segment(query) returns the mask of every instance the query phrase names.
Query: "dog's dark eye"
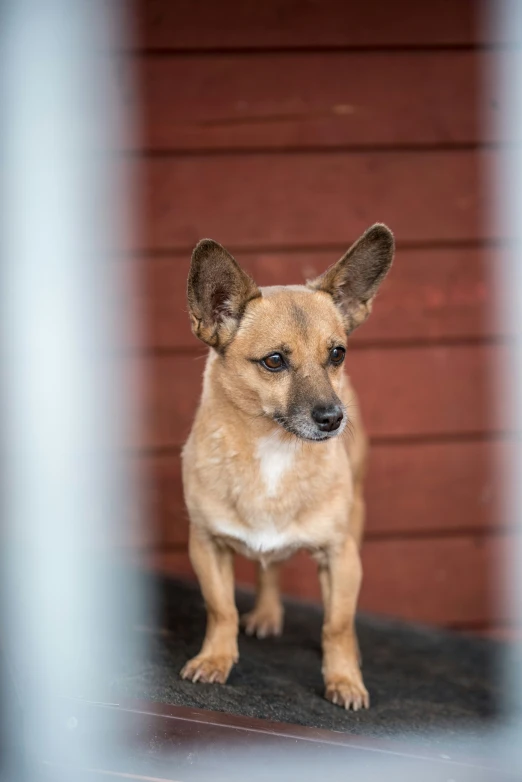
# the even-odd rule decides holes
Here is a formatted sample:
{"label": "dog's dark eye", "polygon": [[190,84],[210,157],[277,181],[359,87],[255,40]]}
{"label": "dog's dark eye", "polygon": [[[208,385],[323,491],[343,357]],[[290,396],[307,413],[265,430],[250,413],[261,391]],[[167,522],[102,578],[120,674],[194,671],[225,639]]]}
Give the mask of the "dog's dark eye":
{"label": "dog's dark eye", "polygon": [[330,360],[332,364],[337,365],[341,364],[344,360],[346,351],[343,347],[339,346],[333,348],[330,353]]}
{"label": "dog's dark eye", "polygon": [[271,371],[279,371],[285,368],[285,363],[283,358],[279,353],[274,353],[262,359],[260,363],[267,369]]}

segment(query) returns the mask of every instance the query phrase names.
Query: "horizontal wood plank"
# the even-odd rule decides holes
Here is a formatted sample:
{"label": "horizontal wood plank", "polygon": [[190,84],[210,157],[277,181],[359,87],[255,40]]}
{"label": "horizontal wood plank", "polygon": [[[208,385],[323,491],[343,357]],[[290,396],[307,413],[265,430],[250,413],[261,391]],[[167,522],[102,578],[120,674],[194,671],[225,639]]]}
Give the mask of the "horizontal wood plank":
{"label": "horizontal wood plank", "polygon": [[421,153],[385,152],[354,154],[337,152],[283,155],[271,154],[143,158],[138,163],[143,224],[135,249],[163,250],[191,248],[201,237],[209,236],[232,248],[274,248],[348,244],[376,220],[389,223],[399,242],[412,242],[485,240],[497,237],[499,228],[486,218],[487,196],[482,175],[499,162],[501,153],[464,151],[438,151]]}
{"label": "horizontal wood plank", "polygon": [[[364,578],[359,607],[362,610],[397,616],[404,619],[444,625],[502,622],[506,617],[506,612],[499,603],[499,587],[503,561],[509,545],[509,537],[464,535],[459,537],[433,538],[422,540],[368,541],[363,548]],[[305,599],[320,600],[315,564],[306,554],[299,554],[285,564],[282,576],[282,588],[285,594]],[[187,553],[156,552],[140,554],[138,561],[162,573],[195,579]],[[255,579],[253,562],[236,557],[236,580],[238,584],[252,585]]]}
{"label": "horizontal wood plank", "polygon": [[295,149],[314,146],[357,146],[474,143],[498,141],[501,128],[494,121],[499,109],[499,98],[494,89],[496,54],[468,51],[433,52],[296,54],[264,55],[219,55],[200,57],[148,57],[138,61],[144,126],[140,144],[149,150],[173,150],[273,148]]}
{"label": "horizontal wood plank", "polygon": [[196,50],[266,48],[378,46],[460,45],[495,40],[498,34],[496,30],[480,25],[479,9],[473,0],[431,0],[429,5],[411,0],[398,0],[394,3],[372,0],[364,3],[339,0],[299,0],[269,0],[261,4],[255,0],[229,0],[219,3],[208,0],[139,0],[137,7],[138,45],[148,50]]}
{"label": "horizontal wood plank", "polygon": [[515,450],[511,441],[457,441],[445,443],[376,444],[371,447],[368,473],[365,485],[367,512],[366,535],[372,537],[400,534],[419,534],[500,529],[503,520],[501,506],[502,494],[501,476],[506,474]]}
{"label": "horizontal wood plank", "polygon": [[181,474],[180,454],[178,452],[142,457],[138,461],[142,476],[143,518],[141,539],[136,547],[150,547],[175,546],[188,543],[189,520],[183,497]]}
{"label": "horizontal wood plank", "polygon": [[[375,445],[371,448],[368,475],[364,486],[367,505],[366,539],[389,536],[433,534],[439,532],[498,530],[501,524],[499,475],[506,473],[513,445],[506,441],[464,442]],[[183,499],[179,452],[141,458],[142,471],[147,478],[144,482],[146,515],[141,545],[161,547],[186,543],[188,535],[188,518]]]}
{"label": "horizontal wood plank", "polygon": [[[495,305],[493,279],[495,270],[505,259],[500,249],[454,249],[399,250],[392,271],[383,286],[368,322],[354,334],[352,345],[364,345],[375,341],[459,339],[503,336],[506,326],[492,316]],[[162,258],[142,258],[134,264],[138,284],[134,285],[135,299],[132,306],[141,328],[131,335],[133,347],[164,349],[195,347],[198,343],[191,334],[186,301],[186,283],[189,266],[189,253],[185,255]],[[241,264],[261,285],[302,283],[324,271],[340,254],[333,251],[313,253],[248,253],[237,256]]]}
{"label": "horizontal wood plank", "polygon": [[[355,350],[348,354],[347,366],[360,396],[367,428],[371,436],[381,438],[427,435],[486,433],[507,427],[507,421],[493,411],[492,372],[507,355],[504,346],[478,345],[456,345],[434,347]],[[205,357],[195,351],[194,355],[151,355],[136,358],[145,381],[143,413],[136,447],[159,448],[181,444],[187,436],[200,393]]]}

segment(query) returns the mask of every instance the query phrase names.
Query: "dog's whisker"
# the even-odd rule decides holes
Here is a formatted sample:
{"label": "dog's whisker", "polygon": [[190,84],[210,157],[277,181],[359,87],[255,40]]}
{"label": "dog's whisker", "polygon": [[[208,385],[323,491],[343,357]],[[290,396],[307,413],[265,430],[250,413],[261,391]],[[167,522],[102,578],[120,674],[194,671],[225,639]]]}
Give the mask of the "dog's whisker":
{"label": "dog's whisker", "polygon": [[348,438],[355,442],[356,433],[355,426],[352,420],[348,420],[343,431],[340,436],[343,438]]}

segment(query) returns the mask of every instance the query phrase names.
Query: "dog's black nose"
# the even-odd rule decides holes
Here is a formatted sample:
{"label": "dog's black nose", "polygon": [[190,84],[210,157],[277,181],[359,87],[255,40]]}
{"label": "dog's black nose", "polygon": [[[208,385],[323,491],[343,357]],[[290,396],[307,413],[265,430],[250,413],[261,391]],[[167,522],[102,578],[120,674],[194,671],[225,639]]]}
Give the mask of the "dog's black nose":
{"label": "dog's black nose", "polygon": [[343,412],[340,405],[330,405],[326,406],[317,405],[312,411],[312,417],[321,431],[329,432],[338,429],[343,419]]}

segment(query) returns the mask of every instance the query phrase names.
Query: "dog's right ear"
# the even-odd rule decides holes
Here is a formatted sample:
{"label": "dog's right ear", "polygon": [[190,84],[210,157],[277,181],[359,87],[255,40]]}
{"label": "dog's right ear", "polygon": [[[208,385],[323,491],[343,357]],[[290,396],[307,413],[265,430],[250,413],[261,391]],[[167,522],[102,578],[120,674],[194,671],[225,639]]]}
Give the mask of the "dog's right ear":
{"label": "dog's right ear", "polygon": [[224,348],[231,340],[236,332],[248,302],[261,296],[261,292],[255,283],[239,266],[230,253],[218,243],[209,239],[204,239],[197,244],[192,254],[187,293],[189,310],[193,334],[207,344],[219,350]]}

